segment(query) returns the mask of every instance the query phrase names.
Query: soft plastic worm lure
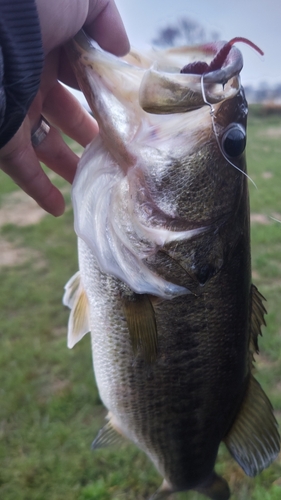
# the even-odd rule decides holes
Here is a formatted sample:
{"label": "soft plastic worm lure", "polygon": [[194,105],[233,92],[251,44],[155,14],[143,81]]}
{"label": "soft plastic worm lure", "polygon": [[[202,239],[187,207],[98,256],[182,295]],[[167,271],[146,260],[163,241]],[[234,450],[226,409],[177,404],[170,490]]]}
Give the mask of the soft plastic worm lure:
{"label": "soft plastic worm lure", "polygon": [[[215,71],[221,69],[227,58],[231,50],[232,46],[236,43],[240,42],[245,43],[250,46],[255,50],[262,55],[264,55],[263,51],[259,47],[249,40],[245,38],[241,37],[235,37],[228,42],[224,44],[222,48],[216,53],[214,58],[210,64],[201,61],[197,61],[189,64],[183,67],[180,72],[188,74],[196,74],[201,75]],[[204,47],[204,50],[207,52],[214,53],[217,48],[217,44],[209,44]]]}

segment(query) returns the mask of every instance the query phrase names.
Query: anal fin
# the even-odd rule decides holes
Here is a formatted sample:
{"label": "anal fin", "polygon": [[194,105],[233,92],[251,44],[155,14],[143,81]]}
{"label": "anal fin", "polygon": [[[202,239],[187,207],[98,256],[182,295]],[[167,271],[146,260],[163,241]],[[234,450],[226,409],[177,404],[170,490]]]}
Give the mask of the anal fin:
{"label": "anal fin", "polygon": [[243,401],[239,412],[230,430],[224,439],[224,441],[231,454],[247,475],[254,476],[270,465],[277,456],[280,450],[280,437],[278,431],[278,425],[274,416],[272,405],[259,384],[251,374],[247,392]]}
{"label": "anal fin", "polygon": [[136,355],[139,351],[146,362],[151,363],[156,359],[157,353],[157,331],[155,313],[150,299],[147,294],[138,294],[134,293],[133,296],[127,298],[123,297],[123,307],[129,331],[133,349]]}

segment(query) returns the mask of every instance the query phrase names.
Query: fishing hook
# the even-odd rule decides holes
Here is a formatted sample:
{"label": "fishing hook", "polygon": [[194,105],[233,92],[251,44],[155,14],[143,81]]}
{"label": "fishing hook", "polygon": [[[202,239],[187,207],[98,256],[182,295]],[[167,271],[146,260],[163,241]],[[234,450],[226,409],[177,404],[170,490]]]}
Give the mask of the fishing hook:
{"label": "fishing hook", "polygon": [[232,162],[230,160],[225,154],[221,146],[219,139],[219,135],[216,130],[215,117],[215,109],[213,105],[207,100],[204,87],[204,74],[202,74],[200,79],[202,96],[204,103],[210,107],[210,114],[212,122],[212,126],[213,130],[220,152],[227,162],[237,170],[247,177],[248,179],[255,187],[257,190],[257,186],[255,183],[248,174],[240,169]]}

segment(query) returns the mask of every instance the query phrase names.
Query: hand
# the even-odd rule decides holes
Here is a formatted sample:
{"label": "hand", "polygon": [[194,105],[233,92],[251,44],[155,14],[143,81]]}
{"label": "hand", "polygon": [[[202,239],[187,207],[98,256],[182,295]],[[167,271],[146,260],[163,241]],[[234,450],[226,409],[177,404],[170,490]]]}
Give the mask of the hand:
{"label": "hand", "polygon": [[[56,216],[61,215],[64,210],[64,200],[62,194],[51,182],[40,166],[39,160],[68,181],[72,183],[79,159],[63,140],[57,128],[76,141],[84,147],[94,138],[98,131],[96,122],[74,97],[58,80],[68,84],[76,85],[76,81],[63,48],[63,44],[72,37],[83,27],[91,37],[97,41],[101,47],[117,55],[123,55],[129,51],[129,43],[119,14],[113,0],[37,0],[37,7],[40,20],[45,60],[39,91],[29,110],[23,123],[15,135],[0,151],[0,164],[2,169],[28,194],[35,199],[42,208]],[[50,131],[40,145],[33,149],[31,142],[31,134],[38,126],[42,114],[51,125]]]}

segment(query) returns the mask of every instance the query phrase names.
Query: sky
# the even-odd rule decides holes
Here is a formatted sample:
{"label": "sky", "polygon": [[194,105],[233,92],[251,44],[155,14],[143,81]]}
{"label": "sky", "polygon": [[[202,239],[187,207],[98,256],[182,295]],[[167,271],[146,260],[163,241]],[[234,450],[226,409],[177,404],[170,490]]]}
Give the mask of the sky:
{"label": "sky", "polygon": [[243,52],[244,66],[241,76],[243,84],[258,87],[261,83],[266,81],[271,85],[281,82],[281,0],[197,0],[193,1],[183,0],[114,0],[120,12],[132,45],[136,48],[143,48],[151,43],[152,39],[156,36],[159,29],[176,22],[180,17],[188,17],[200,22],[208,32],[216,31],[220,33],[220,40],[229,40],[238,36],[246,37],[260,47],[266,53],[263,57],[246,45],[240,43],[236,45]]}

